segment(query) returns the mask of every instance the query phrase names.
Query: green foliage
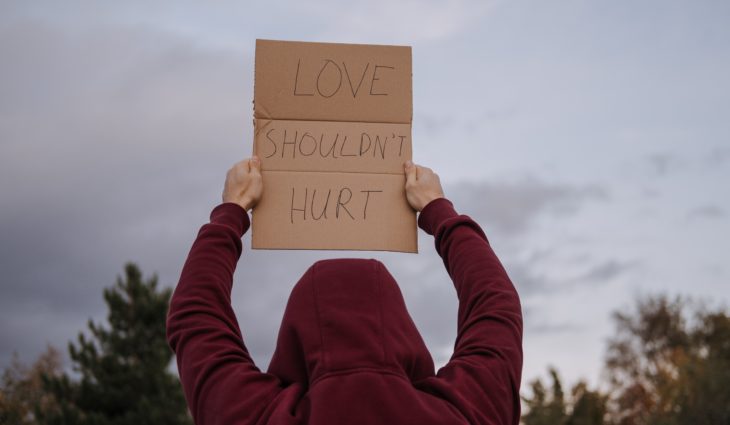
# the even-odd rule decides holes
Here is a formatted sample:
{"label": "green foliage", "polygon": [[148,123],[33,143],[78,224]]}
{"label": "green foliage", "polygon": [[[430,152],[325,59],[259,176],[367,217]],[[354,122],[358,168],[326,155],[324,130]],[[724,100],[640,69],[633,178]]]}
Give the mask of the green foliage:
{"label": "green foliage", "polygon": [[685,313],[691,305],[689,301],[679,298],[670,301],[667,297],[656,297],[638,301],[634,314],[616,313],[617,334],[610,342],[606,364],[612,388],[614,419],[618,425],[639,425],[730,424],[730,316],[724,311],[710,311],[702,307],[696,307],[691,315]]}
{"label": "green foliage", "polygon": [[596,390],[594,391],[588,390],[587,386],[584,382],[580,382],[573,388],[572,395],[573,402],[570,417],[565,421],[566,425],[597,425],[606,423],[607,403],[607,397]]}
{"label": "green foliage", "polygon": [[158,291],[156,275],[144,282],[140,270],[133,264],[126,264],[125,269],[125,279],[118,278],[115,286],[104,290],[104,298],[109,309],[107,327],[88,321],[90,336],[79,333],[77,344],[69,343],[69,352],[78,380],[73,380],[67,375],[45,377],[45,388],[59,403],[52,409],[38,409],[37,413],[40,423],[55,425],[75,424],[84,425],[108,425],[180,424],[191,423],[178,379],[167,370],[173,356],[166,343],[165,326],[167,307],[172,292],[168,289]]}
{"label": "green foliage", "polygon": [[703,425],[730,424],[730,314],[724,310],[711,311],[682,298],[671,300],[663,295],[638,300],[634,311],[614,313],[616,332],[609,342],[605,366],[610,390],[605,394],[598,391],[589,391],[583,382],[574,386],[570,397],[565,397],[557,371],[550,369],[552,386],[549,392],[539,378],[531,383],[532,396],[523,398],[527,408],[522,420],[525,425],[578,425],[601,424],[624,425]]}
{"label": "green foliage", "polygon": [[549,372],[552,383],[549,393],[540,378],[530,382],[532,397],[522,397],[529,410],[522,417],[523,425],[599,425],[604,424],[604,417],[606,413],[606,397],[598,392],[588,390],[586,383],[580,382],[574,386],[569,397],[565,396],[560,378],[555,368],[549,368]]}
{"label": "green foliage", "polygon": [[49,345],[44,353],[42,353],[33,365],[28,366],[21,361],[15,352],[11,364],[4,370],[0,383],[0,424],[27,425],[34,425],[38,423],[35,416],[34,411],[37,407],[43,409],[50,409],[55,408],[55,400],[43,388],[43,376],[58,376],[61,372],[61,355],[57,349]]}

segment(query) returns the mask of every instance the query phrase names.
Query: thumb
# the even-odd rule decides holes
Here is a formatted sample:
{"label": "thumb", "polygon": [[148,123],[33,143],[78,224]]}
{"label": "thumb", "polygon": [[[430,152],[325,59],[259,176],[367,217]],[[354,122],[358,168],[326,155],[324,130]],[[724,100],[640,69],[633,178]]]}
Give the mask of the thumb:
{"label": "thumb", "polygon": [[249,162],[251,172],[260,172],[260,161],[258,157],[259,156],[253,155],[255,156],[252,156]]}
{"label": "thumb", "polygon": [[404,163],[406,178],[406,182],[408,183],[415,184],[416,182],[417,177],[416,172],[417,172],[417,168],[413,162],[409,160]]}

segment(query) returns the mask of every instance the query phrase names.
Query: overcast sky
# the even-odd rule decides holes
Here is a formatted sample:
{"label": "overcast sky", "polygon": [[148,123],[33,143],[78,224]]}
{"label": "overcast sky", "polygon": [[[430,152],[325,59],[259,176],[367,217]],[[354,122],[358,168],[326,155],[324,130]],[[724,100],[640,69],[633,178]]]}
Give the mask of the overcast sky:
{"label": "overcast sky", "polygon": [[[127,261],[137,262],[146,274],[157,273],[165,286],[175,285],[192,240],[219,199],[227,167],[252,151],[253,48],[256,38],[317,41],[413,45],[413,148],[415,161],[436,169],[457,209],[481,223],[521,294],[525,316],[525,384],[552,364],[571,382],[581,377],[598,383],[607,336],[612,335],[611,311],[630,307],[637,296],[658,293],[691,295],[720,307],[730,300],[730,2],[718,1],[402,1],[371,0],[358,7],[347,2],[346,1],[186,2],[2,1],[0,9],[0,366],[6,366],[14,350],[30,362],[50,343],[63,348],[91,319],[105,319],[102,288],[112,285]],[[248,234],[232,297],[248,345],[260,367],[267,367],[286,300],[292,285],[313,261],[342,253],[250,251]],[[456,325],[456,296],[428,235],[420,233],[420,254],[352,253],[382,259],[400,283],[409,308],[438,365],[451,354]]]}

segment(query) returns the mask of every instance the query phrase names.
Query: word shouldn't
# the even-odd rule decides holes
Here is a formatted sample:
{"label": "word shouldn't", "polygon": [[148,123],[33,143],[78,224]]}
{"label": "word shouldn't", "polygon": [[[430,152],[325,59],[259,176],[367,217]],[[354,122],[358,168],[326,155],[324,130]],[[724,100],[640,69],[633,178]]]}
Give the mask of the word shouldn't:
{"label": "word shouldn't", "polygon": [[349,70],[345,61],[341,62],[341,67],[337,62],[325,58],[316,76],[312,74],[300,76],[301,62],[301,57],[298,61],[293,87],[293,96],[315,96],[315,93],[324,98],[330,98],[341,90],[343,83],[343,72],[353,98],[357,98],[365,81],[368,96],[385,96],[389,94],[376,86],[376,82],[381,80],[380,76],[389,71],[395,70],[395,67],[367,63],[361,73],[350,65]]}
{"label": "word shouldn't", "polygon": [[362,157],[371,154],[373,158],[380,156],[382,160],[386,158],[386,151],[394,154],[397,149],[397,156],[402,157],[404,144],[407,136],[394,134],[390,136],[372,135],[364,132],[360,134],[359,142],[339,133],[331,134],[320,133],[318,138],[308,132],[302,132],[296,131],[292,134],[286,130],[279,132],[275,127],[266,131],[266,138],[269,143],[269,151],[263,155],[268,159],[279,153],[282,158],[286,157],[296,158],[298,152],[300,156],[308,157],[317,154],[323,158],[330,157],[334,158],[343,157]]}
{"label": "word shouldn't", "polygon": [[[367,216],[368,205],[372,194],[380,193],[384,190],[362,190],[355,194],[349,187],[342,187],[336,192],[336,200],[332,189],[328,189],[325,195],[323,190],[319,191],[319,196],[317,189],[304,188],[303,199],[301,199],[301,190],[298,197],[295,188],[291,189],[290,221],[294,225],[295,217],[301,217],[302,221],[313,220],[317,221],[324,219],[347,219],[356,220],[356,217],[366,220]],[[361,198],[357,202],[351,203],[353,196]],[[354,206],[361,204],[361,208]]]}

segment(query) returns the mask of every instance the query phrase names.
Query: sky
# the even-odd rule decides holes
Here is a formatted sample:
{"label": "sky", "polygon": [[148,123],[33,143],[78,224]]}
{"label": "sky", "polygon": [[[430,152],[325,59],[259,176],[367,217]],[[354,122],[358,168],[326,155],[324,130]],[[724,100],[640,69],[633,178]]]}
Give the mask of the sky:
{"label": "sky", "polygon": [[[220,198],[226,169],[252,152],[253,63],[255,38],[404,45],[413,46],[413,159],[436,170],[457,210],[480,222],[520,294],[525,318],[523,387],[553,364],[570,384],[581,378],[595,385],[601,381],[604,349],[614,329],[610,313],[631,308],[638,297],[659,294],[690,296],[721,308],[730,302],[730,82],[730,3],[722,1],[468,1],[370,1],[359,5],[325,0],[249,2],[75,1],[0,1],[0,367],[8,364],[13,352],[29,363],[50,343],[63,349],[91,319],[103,322],[106,312],[101,289],[113,285],[128,260],[138,263],[146,275],[158,274],[162,286],[175,286],[192,240]],[[456,332],[456,295],[429,236],[419,233],[419,254],[306,251],[251,251],[249,234],[235,280],[232,300],[248,347],[260,368],[268,364],[289,290],[313,261],[340,256],[364,256],[382,260],[400,284],[409,309],[438,366],[449,360]]]}

